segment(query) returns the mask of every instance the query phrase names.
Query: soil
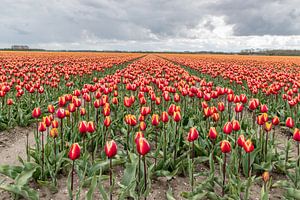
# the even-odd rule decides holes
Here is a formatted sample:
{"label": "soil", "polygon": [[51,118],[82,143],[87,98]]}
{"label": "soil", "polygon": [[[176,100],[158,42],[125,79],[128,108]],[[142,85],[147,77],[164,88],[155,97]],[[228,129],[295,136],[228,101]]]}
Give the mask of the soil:
{"label": "soil", "polygon": [[[20,164],[17,158],[18,156],[26,160],[25,146],[26,140],[26,133],[29,133],[29,143],[31,146],[35,144],[33,133],[35,128],[33,127],[17,127],[13,129],[1,132],[0,135],[0,165],[16,165]],[[160,177],[152,181],[150,196],[146,199],[153,200],[166,200],[166,193],[171,187],[175,199],[185,199],[181,196],[181,192],[191,190],[188,177],[177,176],[173,179],[168,181],[166,178]],[[60,177],[58,180],[58,192],[52,193],[49,188],[31,182],[30,185],[39,192],[41,200],[63,200],[68,199],[67,181],[67,177]],[[278,149],[283,151],[285,142],[288,137],[282,129],[276,128],[276,137],[278,141]],[[256,183],[251,188],[251,200],[260,199],[261,183]],[[114,169],[114,174],[116,177],[116,187],[118,187],[118,182],[120,182],[123,175],[123,167],[117,165]],[[270,199],[281,199],[284,191],[278,188],[272,188],[270,194]],[[10,193],[0,190],[0,199],[7,200],[12,199]],[[285,175],[275,174],[271,174],[274,183],[278,180],[286,179]],[[199,165],[195,167],[197,172],[209,170],[207,166]],[[200,183],[206,178],[197,176],[194,184]],[[85,195],[89,188],[85,188],[81,193],[80,199],[85,199]],[[101,199],[99,192],[95,189],[94,199]],[[0,180],[4,179],[6,183],[13,182],[6,177],[0,175]],[[74,177],[74,187],[77,188],[79,184],[76,175]],[[102,182],[105,188],[108,188],[108,180]],[[216,193],[221,193],[221,188],[216,188]],[[219,176],[217,169],[215,176]]]}

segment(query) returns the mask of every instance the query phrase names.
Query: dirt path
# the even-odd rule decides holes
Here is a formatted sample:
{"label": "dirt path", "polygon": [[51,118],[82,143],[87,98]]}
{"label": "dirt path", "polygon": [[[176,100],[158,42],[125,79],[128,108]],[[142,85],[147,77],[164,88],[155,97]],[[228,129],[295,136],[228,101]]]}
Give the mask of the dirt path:
{"label": "dirt path", "polygon": [[29,135],[29,142],[30,146],[34,145],[35,144],[34,137],[33,127],[26,127],[28,128],[21,127],[17,127],[11,130],[0,132],[0,154],[2,155],[0,158],[0,164],[3,165],[18,165],[19,163],[18,159],[17,158],[19,155],[22,159],[26,159],[26,150],[25,152],[26,146],[25,148],[26,142],[26,133],[30,134]]}

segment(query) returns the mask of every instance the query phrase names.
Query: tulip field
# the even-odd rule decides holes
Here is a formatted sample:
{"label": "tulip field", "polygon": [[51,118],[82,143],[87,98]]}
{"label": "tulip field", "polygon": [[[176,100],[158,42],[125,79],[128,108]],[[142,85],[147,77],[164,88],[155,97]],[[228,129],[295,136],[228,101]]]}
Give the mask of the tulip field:
{"label": "tulip field", "polygon": [[182,54],[103,53],[61,52],[0,52],[0,154],[0,199],[105,199],[147,199],[152,200],[197,199],[300,199],[300,58],[294,57]]}

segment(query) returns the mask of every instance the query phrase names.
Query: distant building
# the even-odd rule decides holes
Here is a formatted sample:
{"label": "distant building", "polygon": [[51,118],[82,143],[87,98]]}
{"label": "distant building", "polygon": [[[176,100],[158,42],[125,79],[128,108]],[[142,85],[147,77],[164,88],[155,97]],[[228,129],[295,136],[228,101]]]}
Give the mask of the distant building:
{"label": "distant building", "polygon": [[13,50],[29,50],[29,46],[25,45],[12,45],[11,48]]}

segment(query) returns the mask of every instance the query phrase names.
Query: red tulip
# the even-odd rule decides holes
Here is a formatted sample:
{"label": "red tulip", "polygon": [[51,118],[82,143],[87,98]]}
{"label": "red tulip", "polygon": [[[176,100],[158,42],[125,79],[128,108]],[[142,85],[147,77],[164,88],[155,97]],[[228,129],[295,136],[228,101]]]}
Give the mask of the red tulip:
{"label": "red tulip", "polygon": [[84,135],[85,134],[86,134],[88,130],[87,129],[88,125],[86,121],[81,121],[79,124],[79,132]]}
{"label": "red tulip", "polygon": [[240,96],[240,100],[244,105],[247,101],[247,96],[245,94],[241,94]]}
{"label": "red tulip", "polygon": [[146,123],[143,121],[141,121],[140,124],[140,130],[142,131],[146,130]]}
{"label": "red tulip", "polygon": [[7,105],[9,106],[13,104],[13,99],[9,98],[8,100],[7,98]]}
{"label": "red tulip", "polygon": [[115,105],[119,104],[118,103],[118,98],[117,97],[113,97],[112,99],[112,103]]}
{"label": "red tulip", "polygon": [[141,107],[141,115],[145,116],[149,114],[150,114],[151,111],[150,107]]}
{"label": "red tulip", "polygon": [[69,158],[74,161],[75,160],[79,158],[80,156],[80,147],[78,143],[74,143],[73,145],[72,143],[68,156]]}
{"label": "red tulip", "polygon": [[220,146],[222,153],[229,153],[231,150],[231,145],[229,141],[225,140],[223,140],[222,142],[221,140]]}
{"label": "red tulip", "polygon": [[109,127],[111,123],[111,119],[110,116],[106,116],[104,120],[104,125],[107,127]]}
{"label": "red tulip", "polygon": [[260,112],[265,113],[269,112],[268,111],[268,109],[267,105],[263,104],[262,104],[260,108]]}
{"label": "red tulip", "polygon": [[289,116],[286,120],[286,126],[290,128],[293,128],[294,126],[294,120],[290,117]]}
{"label": "red tulip", "polygon": [[65,96],[61,96],[61,98],[60,96],[58,101],[59,107],[64,107],[66,103],[66,101]]}
{"label": "red tulip", "polygon": [[293,135],[293,139],[298,142],[300,142],[300,130],[297,128],[295,128]]}
{"label": "red tulip", "polygon": [[212,140],[216,139],[218,134],[215,127],[210,127],[210,128],[209,132],[208,137]]}
{"label": "red tulip", "polygon": [[150,145],[147,140],[143,137],[140,137],[137,141],[136,145],[137,151],[139,154],[143,156],[147,154],[150,150]]}
{"label": "red tulip", "polygon": [[152,117],[152,121],[151,121],[153,126],[157,126],[159,123],[159,115],[157,114],[153,114]]}
{"label": "red tulip", "polygon": [[187,138],[189,142],[191,142],[198,139],[199,135],[199,133],[195,127],[192,127],[189,132],[188,134],[188,138]]}
{"label": "red tulip", "polygon": [[135,143],[137,144],[139,138],[144,137],[144,133],[139,131],[139,132],[136,133],[135,138]]}
{"label": "red tulip", "polygon": [[58,118],[62,119],[65,118],[66,114],[64,109],[62,108],[60,108],[58,109],[56,114]]}
{"label": "red tulip", "polygon": [[257,102],[253,99],[252,98],[249,102],[249,109],[253,111],[254,110],[256,109],[258,105],[257,106]]}
{"label": "red tulip", "polygon": [[181,119],[181,115],[179,111],[175,111],[173,115],[173,118],[175,122],[179,122]]}
{"label": "red tulip", "polygon": [[45,123],[46,127],[50,127],[51,125],[52,120],[51,120],[50,116],[45,116],[47,117],[43,117],[43,122]]}
{"label": "red tulip", "polygon": [[160,97],[156,97],[155,102],[156,105],[160,105],[161,104],[161,100]]}
{"label": "red tulip", "polygon": [[204,115],[206,118],[207,118],[212,115],[211,111],[209,107],[203,109]]}
{"label": "red tulip", "polygon": [[58,128],[59,124],[58,122],[59,121],[53,120],[51,125],[53,129],[54,128]]}
{"label": "red tulip", "polygon": [[179,102],[180,100],[180,95],[177,93],[175,93],[174,96],[174,102]]}
{"label": "red tulip", "polygon": [[225,110],[225,106],[223,102],[219,102],[218,105],[218,109],[221,113],[222,112]]}
{"label": "red tulip", "polygon": [[50,113],[54,113],[55,111],[55,110],[54,106],[50,104],[49,106],[48,104],[48,112]]}
{"label": "red tulip", "polygon": [[219,113],[213,113],[211,117],[212,117],[212,118],[216,123],[218,121],[220,117]]}
{"label": "red tulip", "polygon": [[237,142],[238,146],[243,147],[244,147],[245,139],[244,135],[240,135],[237,140]]}
{"label": "red tulip", "polygon": [[35,118],[39,118],[41,114],[41,110],[38,106],[36,109],[35,107],[32,113],[32,117]]}
{"label": "red tulip", "polygon": [[206,101],[202,101],[204,102],[201,102],[202,109],[208,108],[208,105]]}
{"label": "red tulip", "polygon": [[168,113],[164,111],[163,113],[162,111],[161,117],[161,121],[165,123],[167,123],[169,119],[168,117]]}
{"label": "red tulip", "polygon": [[238,113],[243,111],[243,104],[241,103],[237,103],[235,107],[235,112],[237,112]]}
{"label": "red tulip", "polygon": [[39,132],[43,132],[47,130],[46,124],[43,122],[39,122],[38,128]]}
{"label": "red tulip", "polygon": [[104,148],[105,152],[107,157],[110,158],[114,157],[117,153],[117,145],[114,140],[110,140],[112,141],[107,141]]}
{"label": "red tulip", "polygon": [[226,122],[226,123],[223,128],[223,132],[226,134],[231,134],[231,133],[233,129],[232,123],[230,122]]}
{"label": "red tulip", "polygon": [[127,97],[124,97],[124,104],[126,107],[130,107],[132,104],[131,98]]}
{"label": "red tulip", "polygon": [[68,106],[68,110],[72,113],[76,111],[76,107],[74,103],[70,103]]}
{"label": "red tulip", "polygon": [[240,126],[239,121],[235,120],[233,120],[232,123],[232,127],[234,131],[239,131],[240,130]]}
{"label": "red tulip", "polygon": [[254,146],[250,139],[248,139],[244,144],[244,146],[243,146],[246,153],[250,153],[254,150]]}
{"label": "red tulip", "polygon": [[279,124],[280,122],[279,118],[276,116],[272,119],[272,124],[275,126]]}
{"label": "red tulip", "polygon": [[258,117],[257,115],[257,124],[262,126],[265,122],[263,118],[263,115],[259,115]]}
{"label": "red tulip", "polygon": [[92,133],[95,131],[95,125],[93,121],[89,121],[87,124],[87,132]]}
{"label": "red tulip", "polygon": [[138,123],[137,122],[135,115],[133,115],[129,114],[125,116],[125,122],[129,125],[134,126]]}
{"label": "red tulip", "polygon": [[83,116],[86,114],[86,111],[84,107],[81,107],[80,110],[80,115]]}
{"label": "red tulip", "polygon": [[172,104],[169,106],[168,113],[170,116],[173,116],[174,112],[175,112],[176,106],[175,104]]}

